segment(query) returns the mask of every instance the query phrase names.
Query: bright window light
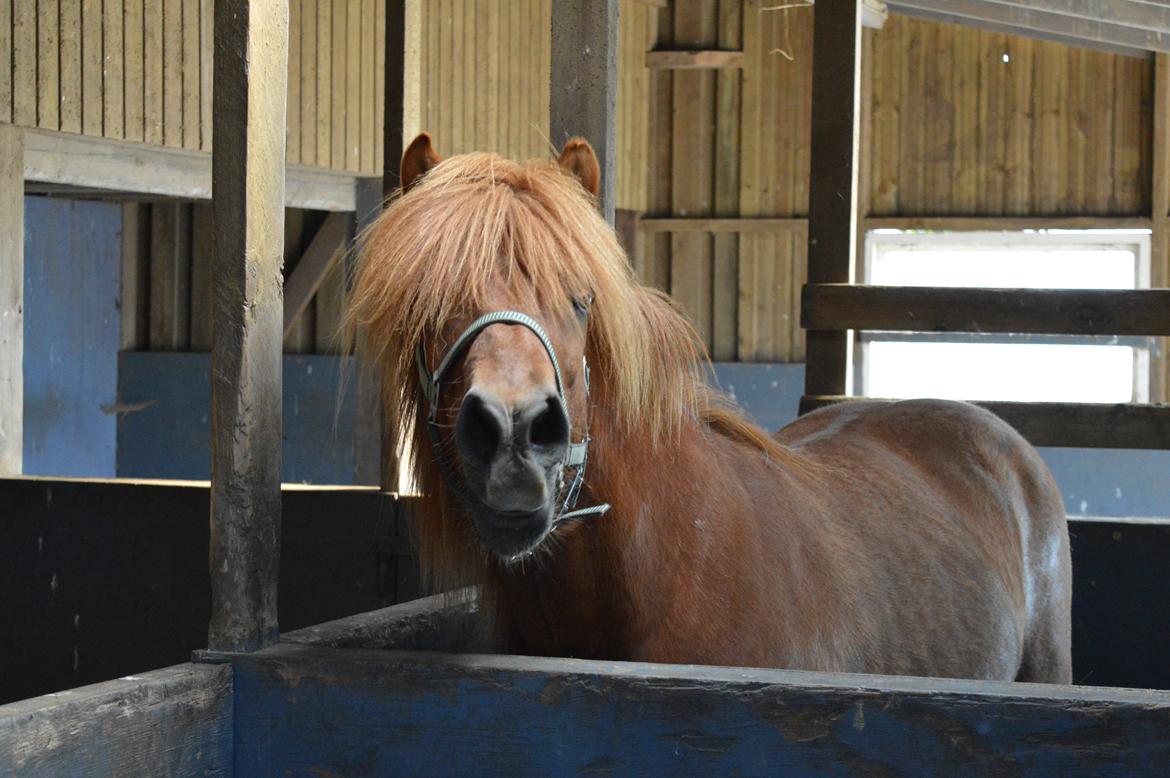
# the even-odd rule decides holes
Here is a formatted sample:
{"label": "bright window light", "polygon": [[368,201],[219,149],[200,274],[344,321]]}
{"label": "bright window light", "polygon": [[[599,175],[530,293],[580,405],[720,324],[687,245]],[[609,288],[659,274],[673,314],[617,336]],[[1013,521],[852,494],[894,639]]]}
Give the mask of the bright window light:
{"label": "bright window light", "polygon": [[[1149,340],[1139,338],[1035,336],[1000,334],[863,333],[859,393],[867,396],[897,398],[925,397],[976,400],[1054,401],[1100,403],[1142,402],[1148,399]],[[1008,288],[1125,289],[1149,287],[1149,231],[1131,231],[1043,231],[1016,233],[924,233],[881,231],[867,235],[866,282],[879,285]]]}

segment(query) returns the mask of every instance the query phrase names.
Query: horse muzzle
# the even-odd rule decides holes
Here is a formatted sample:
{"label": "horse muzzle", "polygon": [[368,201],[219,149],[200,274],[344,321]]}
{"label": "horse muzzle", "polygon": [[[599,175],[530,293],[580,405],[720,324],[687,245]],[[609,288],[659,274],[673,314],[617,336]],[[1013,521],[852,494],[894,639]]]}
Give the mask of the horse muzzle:
{"label": "horse muzzle", "polygon": [[484,541],[492,551],[507,558],[529,551],[546,536],[555,518],[555,501],[561,474],[569,448],[569,420],[560,396],[554,392],[540,393],[509,405],[488,389],[473,386],[464,397],[457,419],[454,439],[462,462],[465,485],[473,502],[472,508],[473,520]]}

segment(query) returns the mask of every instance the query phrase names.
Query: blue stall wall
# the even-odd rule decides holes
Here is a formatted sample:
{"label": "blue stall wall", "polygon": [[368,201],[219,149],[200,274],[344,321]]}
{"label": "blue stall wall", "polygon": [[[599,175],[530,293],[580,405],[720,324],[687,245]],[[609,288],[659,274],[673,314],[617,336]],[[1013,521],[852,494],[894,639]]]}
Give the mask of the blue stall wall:
{"label": "blue stall wall", "polygon": [[[210,354],[199,353],[123,352],[118,359],[118,391],[123,406],[142,405],[142,409],[120,414],[117,426],[117,476],[122,477],[163,478],[206,480],[210,475]],[[350,362],[331,355],[287,356],[283,360],[283,453],[282,480],[287,483],[352,484],[354,471],[353,402],[355,376],[342,374]]]}
{"label": "blue stall wall", "polygon": [[[1067,511],[1071,515],[1123,517],[1169,517],[1170,510],[1170,451],[1057,448],[1040,448],[1040,453],[1049,466],[1062,490]],[[803,388],[804,364],[715,363],[715,382],[726,392],[758,423],[772,432],[795,419]]]}
{"label": "blue stall wall", "polygon": [[25,197],[24,368],[24,472],[31,475],[112,477],[115,473],[116,419],[101,407],[115,404],[117,388],[117,358],[120,336],[119,296],[122,214],[120,205],[38,197]]}

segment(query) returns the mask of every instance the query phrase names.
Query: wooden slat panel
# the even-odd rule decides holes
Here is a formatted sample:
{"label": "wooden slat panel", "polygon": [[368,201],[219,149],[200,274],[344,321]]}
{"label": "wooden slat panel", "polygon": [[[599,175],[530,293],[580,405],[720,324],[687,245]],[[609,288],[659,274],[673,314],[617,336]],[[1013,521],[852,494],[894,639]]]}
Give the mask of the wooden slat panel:
{"label": "wooden slat panel", "polygon": [[12,123],[13,81],[14,70],[13,63],[13,15],[12,0],[0,0],[0,123]]}
{"label": "wooden slat panel", "polygon": [[924,287],[858,286],[824,284],[805,287],[803,325],[811,329],[847,329],[926,332],[984,332],[1095,335],[1170,335],[1170,289],[1120,290],[995,289]]}
{"label": "wooden slat panel", "polygon": [[213,272],[215,237],[212,208],[209,203],[199,203],[192,206],[191,231],[191,318],[189,347],[191,351],[209,352],[212,346],[213,330]]}
{"label": "wooden slat panel", "polygon": [[807,218],[751,217],[642,217],[637,224],[639,229],[646,232],[697,232],[755,234],[796,231],[803,232],[807,230]]}
{"label": "wooden slat panel", "polygon": [[150,349],[157,351],[183,351],[188,348],[190,336],[190,321],[191,235],[190,206],[182,203],[155,203],[151,209],[150,269]]}
{"label": "wooden slat panel", "polygon": [[357,169],[370,174],[380,174],[381,170],[375,165],[375,148],[382,138],[375,136],[375,113],[377,109],[375,98],[375,75],[379,68],[375,60],[375,45],[376,15],[374,11],[375,0],[362,0],[361,13],[361,56],[359,68],[360,84],[360,107],[361,117],[359,158]]}
{"label": "wooden slat panel", "polygon": [[[713,71],[682,71],[673,72],[674,92],[672,135],[672,212],[684,216],[711,216],[714,203],[714,122],[707,120],[697,121],[695,117],[713,117],[715,109],[715,80]],[[710,350],[713,336],[712,303],[712,238],[705,234],[677,233],[671,235],[672,272],[670,292],[691,318],[702,341]],[[717,9],[712,3],[681,5],[676,7],[674,18],[674,42],[677,47],[698,47],[715,44],[718,40]]]}
{"label": "wooden slat panel", "polygon": [[182,7],[181,0],[167,0],[160,4],[163,21],[162,34],[163,80],[162,84],[163,96],[163,142],[169,146],[181,146],[183,141],[183,52]]}
{"label": "wooden slat panel", "polygon": [[[141,141],[145,139],[146,104],[146,85],[148,81],[146,73],[144,0],[124,0],[124,44],[125,48],[124,65],[124,91],[125,139],[133,141]],[[152,77],[149,81],[153,86],[157,83]]]}
{"label": "wooden slat panel", "polygon": [[37,126],[54,131],[60,129],[60,99],[59,70],[60,61],[59,10],[58,0],[37,0],[36,49],[37,71]]}
{"label": "wooden slat panel", "polygon": [[[300,19],[299,85],[297,89],[300,96],[300,104],[296,106],[300,147],[297,153],[301,164],[312,165],[317,164],[317,40],[318,0],[299,0],[301,12]],[[289,107],[290,112],[295,109],[291,103]],[[292,75],[290,67],[290,79]]]}
{"label": "wooden slat panel", "polygon": [[80,133],[82,128],[82,47],[81,4],[80,0],[59,0],[60,49],[58,53],[60,72],[59,78],[60,96],[60,130],[67,132]]}
{"label": "wooden slat panel", "polygon": [[185,148],[196,149],[200,147],[201,112],[200,105],[200,56],[201,52],[199,12],[199,0],[182,0],[182,133],[182,144]]}
{"label": "wooden slat panel", "polygon": [[323,167],[331,167],[333,142],[332,133],[332,113],[333,109],[332,80],[333,59],[332,48],[332,24],[334,0],[317,0],[317,29],[316,103],[317,121],[316,138],[317,142],[316,165]]}
{"label": "wooden slat panel", "polygon": [[103,4],[104,17],[102,22],[103,48],[102,66],[104,70],[102,86],[103,118],[103,134],[107,137],[118,139],[123,138],[125,134],[124,62],[125,58],[124,23],[123,0],[106,0]]}
{"label": "wooden slat panel", "polygon": [[300,0],[289,0],[289,41],[288,64],[286,158],[291,165],[301,163],[301,144],[302,120],[300,115],[301,105],[302,68],[301,59],[303,49],[301,45],[302,8]]}
{"label": "wooden slat panel", "polygon": [[210,151],[212,146],[213,120],[212,122],[214,57],[213,50],[213,0],[200,0],[200,145],[203,150]]}
{"label": "wooden slat panel", "polygon": [[361,91],[362,37],[361,0],[348,0],[347,5],[345,56],[345,156],[344,169],[357,172],[361,166]]}
{"label": "wooden slat panel", "polygon": [[149,284],[150,230],[151,226],[150,205],[133,202],[122,205],[122,240],[120,305],[121,321],[120,349],[124,351],[145,350],[149,348],[149,327],[150,289]]}
{"label": "wooden slat panel", "polygon": [[[973,403],[992,412],[1009,424],[1035,446],[1170,450],[1170,405],[1052,403],[976,401]],[[801,399],[800,412],[804,414],[829,405],[875,399],[838,396],[806,396]]]}
{"label": "wooden slat panel", "polygon": [[[385,106],[385,69],[382,65],[386,60],[386,37],[387,17],[386,0],[375,0],[375,37],[374,66],[375,78],[374,149],[375,159],[373,169],[374,174],[380,174],[384,169]],[[404,57],[408,56],[407,51],[417,55],[412,43],[410,47],[404,46]],[[417,31],[412,28],[406,34],[412,38]],[[418,86],[417,79],[408,87],[415,90]],[[417,110],[417,99],[413,104],[412,112]],[[418,0],[412,0],[416,9]],[[409,138],[401,142],[409,142]]]}
{"label": "wooden slat panel", "polygon": [[[739,211],[739,161],[741,74],[737,69],[715,73],[714,210],[718,215],[733,216]],[[738,236],[733,234],[716,234],[713,239],[712,279],[712,319],[711,358],[718,360],[734,360],[737,354]],[[736,49],[742,45],[742,0],[720,0],[718,7],[718,43],[721,48]]]}
{"label": "wooden slat panel", "polygon": [[10,1],[14,3],[12,11],[12,58],[13,76],[12,97],[13,101],[12,114],[12,122],[22,126],[36,126],[38,122],[37,107],[38,76],[37,69],[38,60],[37,55],[38,34],[37,29],[37,9],[34,3]]}
{"label": "wooden slat panel", "polygon": [[146,2],[143,9],[143,17],[144,63],[143,67],[144,141],[154,145],[162,145],[164,140],[164,53],[163,8],[161,4]]}
{"label": "wooden slat panel", "polygon": [[[650,100],[649,135],[656,140],[651,144],[648,160],[653,173],[648,183],[648,204],[654,213],[669,213],[672,184],[672,144],[668,141],[673,120],[672,111],[673,74],[661,71],[650,74]],[[638,272],[643,283],[664,291],[670,287],[670,236],[657,233],[647,242],[645,254]],[[668,44],[673,38],[673,14],[670,8],[658,12],[653,34],[658,45]]]}
{"label": "wooden slat panel", "polygon": [[23,448],[24,382],[23,358],[24,352],[24,276],[25,272],[24,239],[23,130],[0,123],[0,474],[17,475],[22,472]]}
{"label": "wooden slat panel", "polygon": [[330,66],[331,88],[331,132],[330,167],[337,169],[346,169],[348,160],[346,128],[347,96],[346,92],[348,40],[347,34],[348,14],[348,0],[333,0],[331,35],[331,62]]}
{"label": "wooden slat panel", "polygon": [[101,4],[82,2],[81,8],[81,129],[86,135],[103,135],[103,16],[104,10]]}

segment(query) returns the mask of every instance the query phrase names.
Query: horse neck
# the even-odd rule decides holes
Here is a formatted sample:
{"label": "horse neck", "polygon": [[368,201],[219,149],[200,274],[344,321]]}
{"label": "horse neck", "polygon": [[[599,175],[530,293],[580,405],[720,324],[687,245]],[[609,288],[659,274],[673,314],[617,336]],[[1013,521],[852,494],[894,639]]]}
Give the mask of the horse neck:
{"label": "horse neck", "polygon": [[512,643],[508,648],[529,653],[613,658],[633,656],[656,615],[655,608],[672,596],[673,572],[703,555],[701,547],[721,542],[689,519],[692,498],[712,476],[711,452],[705,450],[704,432],[696,421],[687,420],[676,439],[652,449],[640,437],[595,422],[582,506],[608,502],[610,512],[557,533],[550,552],[525,571],[497,571],[495,590],[500,624]]}

